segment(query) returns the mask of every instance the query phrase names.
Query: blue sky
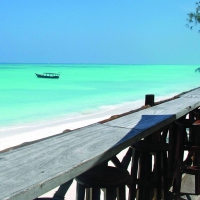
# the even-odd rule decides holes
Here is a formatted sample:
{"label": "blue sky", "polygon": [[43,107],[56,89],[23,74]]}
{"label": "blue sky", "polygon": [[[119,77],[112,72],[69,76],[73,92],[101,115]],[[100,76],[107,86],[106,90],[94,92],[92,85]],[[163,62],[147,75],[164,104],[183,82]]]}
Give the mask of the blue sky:
{"label": "blue sky", "polygon": [[145,0],[101,0],[99,1],[87,0],[22,0],[18,1],[14,0],[0,0],[0,62],[17,63],[84,63],[117,64],[200,64],[200,35],[196,26],[192,31],[185,26],[188,12],[195,10],[195,1],[187,0],[153,0],[149,1]]}

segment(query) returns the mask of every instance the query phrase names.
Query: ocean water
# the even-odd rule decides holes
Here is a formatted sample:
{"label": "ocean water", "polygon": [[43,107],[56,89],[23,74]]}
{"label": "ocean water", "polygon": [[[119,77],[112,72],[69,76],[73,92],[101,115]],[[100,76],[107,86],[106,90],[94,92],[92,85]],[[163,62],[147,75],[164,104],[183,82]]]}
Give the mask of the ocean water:
{"label": "ocean water", "polygon": [[[173,95],[195,88],[200,86],[200,73],[196,73],[195,70],[199,66],[191,65],[109,65],[75,64],[0,64],[0,132],[10,129],[15,130],[16,127],[28,126],[33,124],[42,125],[40,124],[50,123],[55,120],[61,120],[74,117],[88,115],[119,106],[128,102],[137,102],[137,100],[144,100],[146,94],[154,94],[156,98]],[[36,77],[35,73],[42,73],[44,72],[53,72],[60,73],[60,79],[41,79]]]}

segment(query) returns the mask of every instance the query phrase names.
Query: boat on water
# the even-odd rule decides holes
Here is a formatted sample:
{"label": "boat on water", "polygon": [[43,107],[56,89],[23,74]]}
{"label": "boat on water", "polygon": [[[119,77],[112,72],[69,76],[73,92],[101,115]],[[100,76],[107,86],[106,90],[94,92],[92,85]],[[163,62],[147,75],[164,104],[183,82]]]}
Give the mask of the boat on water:
{"label": "boat on water", "polygon": [[60,75],[59,73],[47,73],[39,74],[35,73],[38,78],[46,78],[57,79],[61,76]]}

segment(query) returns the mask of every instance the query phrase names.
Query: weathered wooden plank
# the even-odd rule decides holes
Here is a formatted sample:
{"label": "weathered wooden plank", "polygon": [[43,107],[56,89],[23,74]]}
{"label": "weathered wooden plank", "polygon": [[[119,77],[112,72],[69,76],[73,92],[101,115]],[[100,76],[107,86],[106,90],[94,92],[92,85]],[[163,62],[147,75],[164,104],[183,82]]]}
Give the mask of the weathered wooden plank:
{"label": "weathered wooden plank", "polygon": [[[0,184],[0,190],[2,197],[5,193],[5,197],[9,195],[11,196],[7,199],[23,199],[21,198],[32,199],[42,194],[80,174],[93,166],[106,160],[134,142],[139,140],[152,132],[148,129],[156,123],[151,124],[152,118],[147,118],[143,126],[139,128],[135,127],[132,129],[108,126],[103,124],[96,124],[62,135],[54,137],[5,153],[0,154],[0,180],[3,180]],[[18,191],[16,195],[14,191]],[[147,132],[144,131],[146,128]]]}
{"label": "weathered wooden plank", "polygon": [[128,115],[122,117],[112,121],[102,124],[97,123],[68,133],[49,138],[45,140],[39,141],[33,144],[9,151],[0,154],[0,189],[1,199],[20,200],[24,199],[31,200],[36,197],[73,178],[92,167],[110,158],[115,155],[120,151],[135,142],[161,128],[167,125],[176,119],[186,114],[196,108],[200,106],[198,95],[200,96],[200,89],[196,89],[192,94],[183,96],[177,99]]}
{"label": "weathered wooden plank", "polygon": [[[118,127],[132,128],[143,129],[143,125],[144,126],[149,129],[152,125],[156,125],[156,128],[160,128],[168,124],[176,119],[181,117],[188,113],[189,112],[200,106],[200,99],[194,98],[180,98],[173,100],[144,110],[139,111],[139,112],[128,115],[125,116],[105,123],[106,125]],[[146,126],[147,121],[149,123],[150,121],[149,127]]]}
{"label": "weathered wooden plank", "polygon": [[73,178],[95,165],[104,161],[117,153],[110,149],[130,130],[123,128],[114,128],[99,124],[95,124],[66,134],[54,137],[20,148],[0,154],[0,189],[1,199],[15,199],[20,200],[25,199],[27,200],[32,199]]}
{"label": "weathered wooden plank", "polygon": [[[69,133],[44,140],[18,149],[8,152],[0,154],[0,180],[2,180],[0,184],[0,190],[2,197],[10,195],[9,199],[20,199],[24,198],[28,199],[32,199],[42,194],[80,174],[93,166],[106,160],[134,142],[151,133],[150,126],[155,126],[151,123],[151,118],[148,118],[150,123],[145,123],[142,127],[138,128],[134,127],[133,129],[108,126],[103,124],[95,124]],[[16,195],[14,191],[18,191]],[[147,132],[144,131],[145,128]]]}
{"label": "weathered wooden plank", "polygon": [[191,91],[184,94],[180,95],[181,98],[200,98],[200,88],[198,88],[196,89]]}

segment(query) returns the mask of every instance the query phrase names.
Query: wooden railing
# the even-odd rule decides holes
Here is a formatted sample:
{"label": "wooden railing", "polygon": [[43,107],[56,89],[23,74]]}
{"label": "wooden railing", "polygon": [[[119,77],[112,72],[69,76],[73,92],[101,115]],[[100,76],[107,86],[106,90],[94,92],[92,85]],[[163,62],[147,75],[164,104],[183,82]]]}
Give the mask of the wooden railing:
{"label": "wooden railing", "polygon": [[[184,94],[173,100],[129,114],[120,117],[113,120],[94,124],[64,134],[60,134],[25,146],[0,153],[0,199],[7,200],[23,200],[21,199],[31,200],[70,180],[91,168],[107,160],[112,159],[114,163],[119,164],[115,157],[119,152],[128,147],[135,142],[152,134],[158,132],[162,132],[163,138],[167,134],[173,134],[173,131],[170,132],[170,128],[173,128],[173,123],[176,119],[185,115],[200,106],[200,89],[199,88]],[[125,164],[125,162],[120,164]]]}

